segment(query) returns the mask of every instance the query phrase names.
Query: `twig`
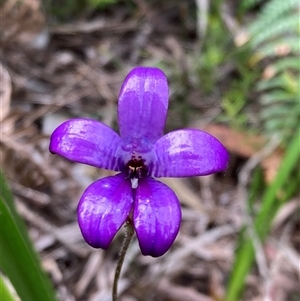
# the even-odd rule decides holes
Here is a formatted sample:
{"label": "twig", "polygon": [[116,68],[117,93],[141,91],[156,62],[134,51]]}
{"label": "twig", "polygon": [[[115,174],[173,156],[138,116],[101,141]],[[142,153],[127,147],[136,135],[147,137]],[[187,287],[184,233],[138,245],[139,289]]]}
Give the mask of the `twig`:
{"label": "twig", "polygon": [[191,238],[190,240],[185,242],[184,248],[179,248],[168,256],[168,260],[163,264],[154,267],[153,274],[158,276],[163,274],[164,276],[172,274],[177,272],[182,269],[186,262],[186,259],[193,254],[198,252],[202,248],[206,245],[214,242],[222,237],[236,233],[237,229],[236,230],[233,226],[225,225],[206,232],[202,235],[195,238],[195,237]]}
{"label": "twig", "polygon": [[76,23],[56,26],[50,28],[50,33],[53,34],[78,34],[80,33],[85,34],[95,32],[100,32],[108,34],[113,34],[122,33],[128,31],[135,30],[137,27],[137,23],[136,21],[124,23],[123,22],[121,26],[119,23],[112,23],[107,25],[107,21],[106,23],[103,19],[93,21],[89,22]]}
{"label": "twig", "polygon": [[157,287],[158,290],[169,298],[174,301],[184,300],[195,301],[213,301],[213,299],[200,293],[195,290],[191,288],[188,288],[183,286],[175,285],[169,282],[170,281],[162,280]]}
{"label": "twig", "polygon": [[79,257],[86,257],[87,254],[86,249],[80,248],[79,248],[73,243],[69,243],[66,239],[65,234],[59,229],[53,226],[48,222],[41,217],[34,214],[32,210],[29,210],[25,204],[19,201],[17,203],[16,201],[17,208],[21,215],[32,224],[43,231],[47,233],[51,233],[53,236],[58,241],[68,249]]}
{"label": "twig", "polygon": [[22,185],[16,182],[11,182],[12,187],[15,194],[26,199],[33,204],[39,206],[37,207],[42,207],[49,204],[51,200],[49,196],[49,195],[46,194]]}
{"label": "twig", "polygon": [[82,297],[83,293],[84,294],[87,287],[98,271],[101,263],[103,259],[103,254],[101,251],[97,250],[91,253],[86,264],[83,272],[81,275],[81,277],[77,283],[75,292],[77,297]]}

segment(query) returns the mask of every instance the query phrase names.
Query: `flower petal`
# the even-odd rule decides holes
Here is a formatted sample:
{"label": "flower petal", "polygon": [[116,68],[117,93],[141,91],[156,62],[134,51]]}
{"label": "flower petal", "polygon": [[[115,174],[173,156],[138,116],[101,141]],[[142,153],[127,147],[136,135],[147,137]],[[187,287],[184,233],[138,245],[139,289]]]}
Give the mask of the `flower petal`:
{"label": "flower petal", "polygon": [[168,106],[168,86],[166,77],[160,69],[147,67],[137,67],[130,72],[125,79],[120,92],[118,106],[118,115],[120,132],[121,138],[140,137],[144,136],[149,139],[152,144],[162,136],[165,124]]}
{"label": "flower petal", "polygon": [[162,256],[163,254],[167,252],[173,243],[179,231],[181,216],[181,211],[179,202],[174,192],[166,185],[152,178],[145,178],[140,180],[136,191],[133,215],[133,221],[140,247],[143,255],[150,255],[154,257]]}
{"label": "flower petal", "polygon": [[85,191],[80,200],[77,211],[78,217],[78,222],[83,236],[87,243],[93,247],[107,249],[113,238],[119,229],[127,219],[132,208],[133,201],[130,181],[126,180],[125,179],[123,174],[117,174],[119,175],[103,178],[91,184]]}
{"label": "flower petal", "polygon": [[157,161],[153,162],[153,166],[150,168],[149,175],[156,177],[185,177],[206,175],[226,170],[229,160],[229,154],[225,148],[216,138],[205,132],[198,130],[188,129],[171,132],[159,139],[154,146],[157,157]]}
{"label": "flower petal", "polygon": [[119,135],[107,126],[95,120],[83,119],[73,119],[65,122],[58,127],[53,133],[50,139],[50,151],[73,161],[111,170],[119,171],[121,167],[116,154],[121,142]]}

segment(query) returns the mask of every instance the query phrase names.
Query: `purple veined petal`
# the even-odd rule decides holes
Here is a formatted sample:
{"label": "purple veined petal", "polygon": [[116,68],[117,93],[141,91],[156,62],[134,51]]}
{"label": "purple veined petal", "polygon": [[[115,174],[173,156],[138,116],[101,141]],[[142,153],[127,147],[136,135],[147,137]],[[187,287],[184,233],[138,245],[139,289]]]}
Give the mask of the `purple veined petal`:
{"label": "purple veined petal", "polygon": [[154,146],[156,152],[157,160],[153,162],[149,174],[155,177],[183,177],[207,175],[221,171],[225,171],[228,166],[229,160],[229,155],[226,149],[216,138],[205,132],[199,130],[189,129],[184,130],[179,130],[171,132],[159,139]]}
{"label": "purple veined petal", "polygon": [[71,119],[60,125],[52,134],[50,140],[50,152],[57,154],[73,161],[90,165],[101,168],[112,170],[119,171],[121,167],[117,154],[117,150],[121,144],[121,139],[117,133],[107,126],[97,121],[88,119]]}
{"label": "purple veined petal", "polygon": [[151,67],[137,67],[130,72],[125,79],[120,91],[118,106],[118,116],[120,132],[121,137],[124,139],[132,137],[146,137],[149,141],[153,143],[163,135],[163,131],[165,124],[168,106],[168,83],[165,75],[160,69]]}
{"label": "purple veined petal", "polygon": [[119,229],[127,219],[131,211],[133,202],[131,185],[129,181],[125,179],[123,174],[117,174],[119,175],[103,178],[93,183],[86,189],[81,198],[77,209],[78,221],[82,234],[87,243],[93,247],[107,249],[112,240]]}
{"label": "purple veined petal", "polygon": [[148,177],[140,180],[136,190],[133,215],[133,221],[140,247],[143,255],[150,255],[154,257],[158,257],[161,256],[167,252],[173,243],[179,231],[181,219],[181,211],[178,199],[173,191],[166,185],[152,178]]}

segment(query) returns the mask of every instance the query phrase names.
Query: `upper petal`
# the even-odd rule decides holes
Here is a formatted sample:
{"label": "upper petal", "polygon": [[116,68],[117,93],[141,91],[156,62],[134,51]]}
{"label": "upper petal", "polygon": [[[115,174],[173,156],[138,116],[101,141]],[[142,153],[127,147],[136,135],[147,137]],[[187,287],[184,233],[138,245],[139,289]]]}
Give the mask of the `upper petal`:
{"label": "upper petal", "polygon": [[118,106],[118,115],[120,134],[122,138],[139,137],[143,136],[149,139],[153,143],[162,136],[165,124],[168,106],[168,86],[165,74],[159,68],[145,67],[137,67],[130,72],[125,79],[120,92]]}
{"label": "upper petal", "polygon": [[117,174],[119,175],[103,178],[93,183],[86,189],[81,198],[77,209],[78,217],[78,222],[83,236],[87,243],[93,247],[107,249],[114,236],[128,217],[131,210],[133,201],[130,181],[124,179],[124,174]]}
{"label": "upper petal", "polygon": [[122,142],[119,135],[107,126],[97,121],[88,119],[71,119],[60,125],[52,134],[50,140],[50,151],[53,153],[58,154],[68,159],[76,162],[83,163],[98,167],[117,171],[120,170],[120,163],[117,155],[117,151]]}
{"label": "upper petal", "polygon": [[158,140],[154,146],[156,152],[157,160],[153,162],[153,164],[149,173],[155,177],[182,177],[206,175],[226,170],[229,162],[229,154],[223,145],[216,138],[205,132],[199,130],[188,129],[184,130],[179,130],[169,133]]}
{"label": "upper petal", "polygon": [[166,185],[152,178],[145,178],[140,180],[136,192],[134,205],[133,218],[134,225],[141,250],[143,255],[150,255],[154,257],[162,256],[163,254],[167,252],[173,243],[178,233],[181,219],[181,211],[179,202],[174,192]]}

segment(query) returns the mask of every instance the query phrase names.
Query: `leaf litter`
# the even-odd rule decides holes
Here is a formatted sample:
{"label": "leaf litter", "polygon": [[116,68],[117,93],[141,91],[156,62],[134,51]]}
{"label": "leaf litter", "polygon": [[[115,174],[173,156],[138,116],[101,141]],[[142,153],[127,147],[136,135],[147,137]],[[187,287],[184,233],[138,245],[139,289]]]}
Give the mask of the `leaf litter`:
{"label": "leaf litter", "polygon": [[[127,72],[136,65],[151,65],[162,66],[170,80],[170,115],[167,122],[168,130],[194,124],[202,115],[201,124],[209,124],[220,111],[220,104],[214,100],[212,109],[207,104],[208,98],[202,102],[194,100],[201,94],[197,85],[188,84],[185,102],[194,112],[186,123],[177,107],[182,106],[178,97],[185,84],[178,85],[171,82],[177,74],[187,74],[192,67],[192,51],[197,49],[197,32],[203,32],[204,28],[197,28],[197,22],[191,23],[187,13],[190,5],[170,1],[150,3],[145,1],[134,1],[135,8],[132,12],[126,5],[116,4],[105,13],[100,11],[80,21],[53,25],[47,21],[39,0],[26,0],[22,1],[6,0],[1,5],[2,16],[1,37],[1,110],[0,163],[11,185],[19,212],[26,221],[30,235],[57,292],[59,301],[94,301],[109,300],[111,292],[114,271],[123,234],[118,234],[108,251],[94,250],[83,242],[76,220],[76,209],[79,197],[86,186],[94,180],[112,173],[73,163],[48,153],[49,135],[58,124],[71,117],[86,117],[95,118],[116,129],[116,102],[120,86]],[[165,182],[176,191],[183,208],[183,219],[180,233],[173,247],[165,256],[156,259],[141,256],[136,239],[131,245],[126,257],[119,287],[120,301],[202,301],[224,300],[226,284],[232,266],[238,233],[245,222],[245,195],[241,196],[241,184],[236,176],[250,157],[259,152],[254,144],[250,153],[243,151],[248,145],[235,149],[236,145],[230,146],[236,134],[233,130],[226,129],[226,139],[232,154],[232,162],[227,174],[194,179],[169,179]],[[246,281],[243,300],[289,300],[299,292],[299,221],[295,217],[295,211],[299,209],[299,202],[293,199],[279,211],[272,230],[265,243],[256,246],[257,261]],[[247,187],[251,180],[249,176],[242,185]],[[221,130],[216,126],[211,125],[212,131]],[[255,140],[262,143],[259,136]]]}

